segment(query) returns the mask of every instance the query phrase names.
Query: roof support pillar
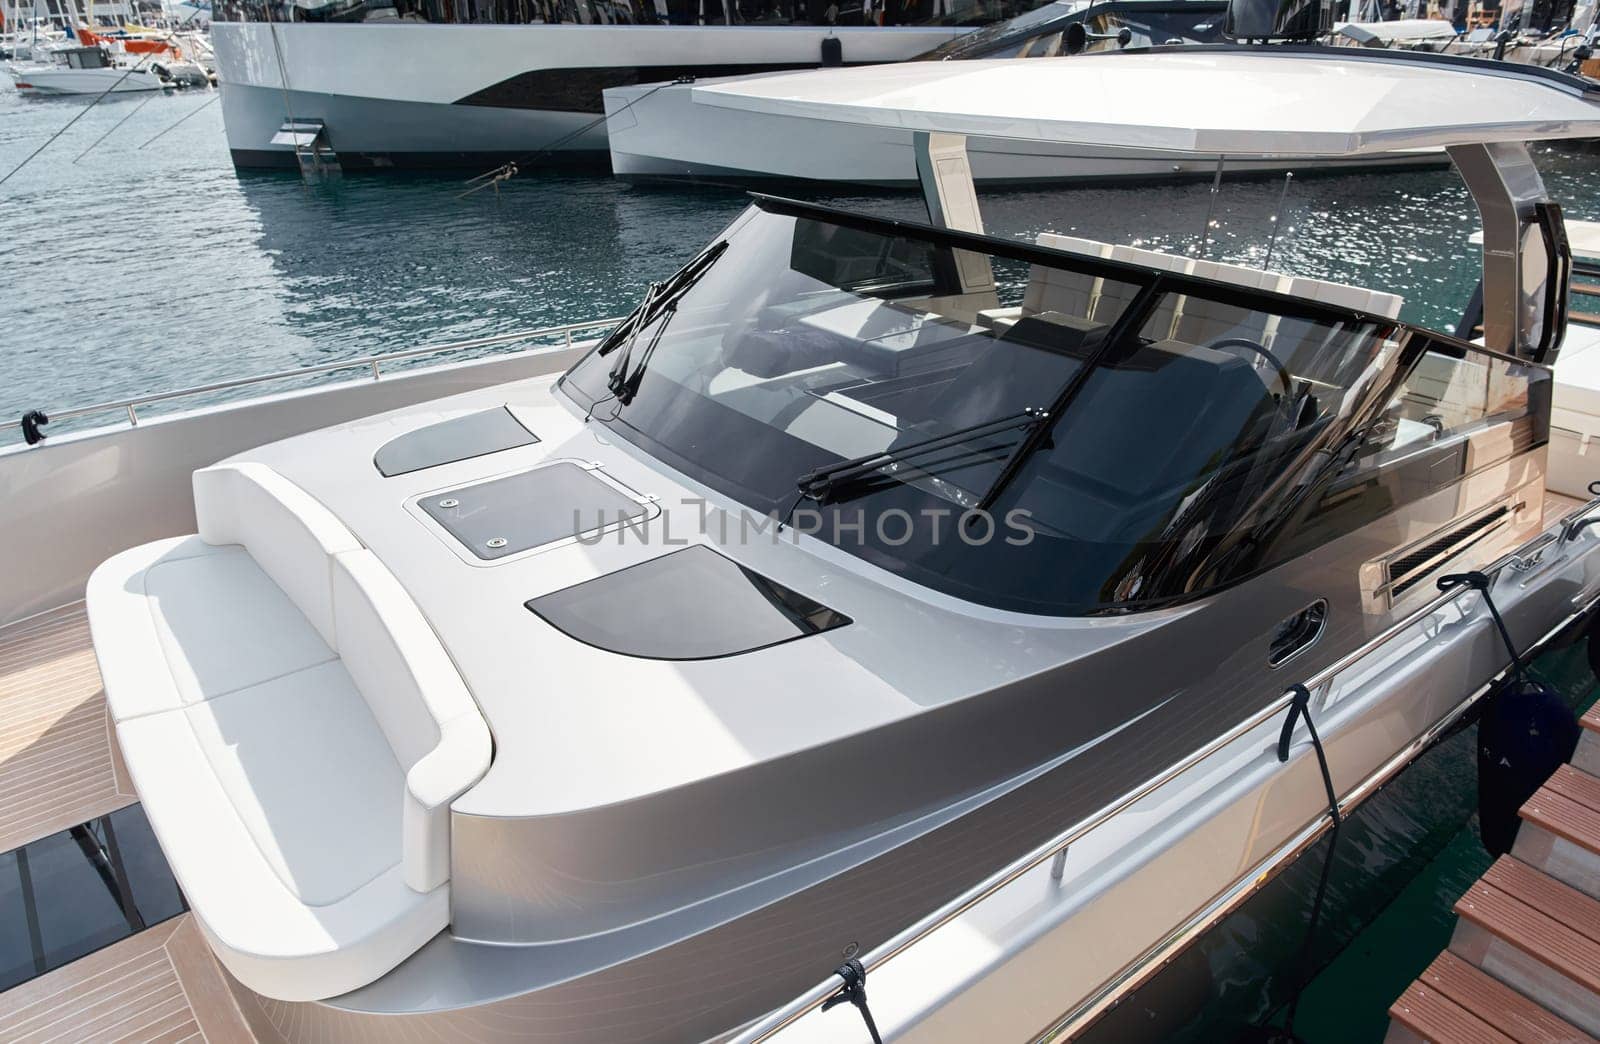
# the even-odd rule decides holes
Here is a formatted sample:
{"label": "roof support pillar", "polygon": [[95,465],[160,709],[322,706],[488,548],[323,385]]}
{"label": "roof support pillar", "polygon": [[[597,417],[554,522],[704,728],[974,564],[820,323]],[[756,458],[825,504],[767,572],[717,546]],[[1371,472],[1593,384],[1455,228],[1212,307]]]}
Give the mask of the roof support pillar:
{"label": "roof support pillar", "polygon": [[1542,344],[1546,294],[1562,292],[1562,288],[1549,286],[1549,259],[1538,223],[1537,207],[1549,199],[1525,144],[1513,142],[1454,145],[1447,150],[1478,206],[1483,226],[1483,314],[1485,346],[1522,357],[1532,357]]}
{"label": "roof support pillar", "polygon": [[[983,227],[964,135],[939,132],[916,131],[913,136],[917,170],[931,224],[937,227],[982,234]],[[959,285],[959,293],[969,293],[993,289],[994,283],[991,267],[985,255],[957,249],[950,251],[951,276]]]}

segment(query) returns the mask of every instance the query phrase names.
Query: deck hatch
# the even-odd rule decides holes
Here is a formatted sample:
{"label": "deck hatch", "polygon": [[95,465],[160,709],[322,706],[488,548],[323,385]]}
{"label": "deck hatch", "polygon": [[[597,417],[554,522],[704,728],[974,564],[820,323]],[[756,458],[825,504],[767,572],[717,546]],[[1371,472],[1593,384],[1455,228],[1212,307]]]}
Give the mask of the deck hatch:
{"label": "deck hatch", "polygon": [[479,559],[490,561],[647,515],[648,507],[577,463],[559,462],[480,483],[428,494],[416,501],[421,510]]}
{"label": "deck hatch", "polygon": [[851,619],[702,545],[694,545],[528,601],[527,608],[570,637],[596,647],[629,656],[666,660],[695,660],[737,655],[848,625]]}
{"label": "deck hatch", "polygon": [[374,456],[374,465],[384,477],[393,477],[441,465],[469,459],[504,450],[538,443],[540,439],[521,424],[507,408],[501,407],[469,414],[422,427],[395,437],[379,447]]}

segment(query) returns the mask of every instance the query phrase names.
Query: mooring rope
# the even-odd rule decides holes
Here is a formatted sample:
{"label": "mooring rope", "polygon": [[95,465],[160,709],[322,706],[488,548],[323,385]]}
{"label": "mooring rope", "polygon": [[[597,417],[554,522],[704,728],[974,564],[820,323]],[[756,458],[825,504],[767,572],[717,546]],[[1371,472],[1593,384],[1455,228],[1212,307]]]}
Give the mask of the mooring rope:
{"label": "mooring rope", "polygon": [[459,200],[491,186],[498,190],[498,185],[518,173],[521,164],[557,149],[610,119],[627,111],[665,87],[693,83],[695,77],[687,76],[656,85],[615,112],[605,113],[573,131],[561,136],[538,149],[467,180],[465,184],[475,186],[455,197]]}
{"label": "mooring rope", "polygon": [[214,95],[210,99],[196,107],[176,121],[137,147],[142,150],[202,110],[220,99],[220,95]]}
{"label": "mooring rope", "polygon": [[1288,689],[1293,695],[1289,712],[1280,734],[1277,753],[1279,762],[1287,762],[1292,735],[1298,720],[1304,720],[1316,755],[1328,803],[1328,814],[1332,822],[1328,848],[1321,871],[1301,950],[1295,987],[1287,1007],[1283,1031],[1284,1038],[1294,1040],[1293,1028],[1299,1002],[1305,986],[1309,983],[1314,944],[1324,905],[1327,888],[1335,856],[1342,820],[1338,796],[1332,780],[1326,753],[1309,711],[1310,692],[1303,684],[1295,684]]}
{"label": "mooring rope", "polygon": [[860,959],[850,958],[834,972],[842,979],[844,984],[839,991],[823,1003],[821,1010],[826,1011],[839,1004],[848,1002],[856,1007],[861,1016],[873,1044],[882,1044],[882,1039],[868,1005],[865,987],[866,972]]}

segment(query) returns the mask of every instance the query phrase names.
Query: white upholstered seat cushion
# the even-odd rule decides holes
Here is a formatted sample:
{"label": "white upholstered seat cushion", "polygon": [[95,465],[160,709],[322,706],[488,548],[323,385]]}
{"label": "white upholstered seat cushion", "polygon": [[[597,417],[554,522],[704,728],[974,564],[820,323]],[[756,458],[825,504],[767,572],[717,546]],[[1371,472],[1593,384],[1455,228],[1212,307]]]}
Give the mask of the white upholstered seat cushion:
{"label": "white upholstered seat cushion", "polygon": [[154,562],[143,572],[143,586],[167,662],[186,706],[336,659],[317,631],[241,546],[226,546],[211,549],[211,553]]}
{"label": "white upholstered seat cushion", "polygon": [[[88,595],[90,622],[124,761],[178,882],[223,963],[252,990],[284,1000],[322,999],[369,983],[400,962],[449,924],[448,885],[420,891],[407,886],[403,859],[405,777],[374,716],[337,658],[293,670],[271,680],[184,705],[171,661],[172,648],[185,652],[196,639],[190,625],[215,636],[213,623],[186,611],[169,620],[171,647],[164,644],[153,603],[144,593],[147,571],[208,559],[229,561],[242,555],[238,547],[214,547],[190,536],[133,548],[106,561],[91,577]],[[285,600],[283,627],[310,627]]]}
{"label": "white upholstered seat cushion", "polygon": [[284,1000],[319,1000],[376,980],[449,924],[450,803],[486,772],[492,751],[487,725],[437,637],[397,579],[313,498],[261,464],[207,468],[194,482],[205,536],[161,541],[116,555],[94,572],[88,587],[89,616],[118,738],[147,815],[200,924],[225,965],[251,990]]}
{"label": "white upholstered seat cushion", "polygon": [[492,745],[486,723],[456,669],[419,610],[394,577],[369,550],[337,554],[333,572],[335,618],[345,664],[361,691],[367,693],[375,716],[405,773],[404,856],[407,882],[422,892],[449,878],[449,803],[482,777],[490,764]]}
{"label": "white upholstered seat cushion", "polygon": [[212,773],[262,855],[289,891],[308,906],[323,906],[336,902],[401,862],[401,814],[404,779],[393,754],[368,707],[339,661],[327,662],[191,706],[183,712]]}
{"label": "white upholstered seat cushion", "polygon": [[[245,985],[264,995],[285,1000],[310,1000],[334,996],[374,981],[448,926],[449,915],[448,885],[421,894],[407,886],[398,861],[333,901],[316,905],[304,902],[276,872],[232,793],[228,770],[215,773],[213,738],[201,739],[185,711],[144,716],[117,724],[118,738],[149,821],[190,904],[222,963]],[[336,817],[321,817],[314,826],[287,823],[276,804],[262,813],[270,831],[278,832],[298,863],[317,842],[310,832],[327,830]],[[351,845],[339,844],[321,853],[319,876],[301,883],[331,893],[366,870],[342,878],[331,863],[353,856]],[[275,800],[298,796],[285,793],[287,765],[275,770]],[[341,765],[328,764],[318,782],[326,787]],[[297,838],[285,832],[307,831]]]}
{"label": "white upholstered seat cushion", "polygon": [[199,537],[213,545],[237,544],[244,546],[258,565],[320,633],[327,645],[337,649],[331,598],[331,555],[360,548],[359,542],[329,510],[308,493],[265,465],[246,462],[217,465],[194,472],[193,486]]}

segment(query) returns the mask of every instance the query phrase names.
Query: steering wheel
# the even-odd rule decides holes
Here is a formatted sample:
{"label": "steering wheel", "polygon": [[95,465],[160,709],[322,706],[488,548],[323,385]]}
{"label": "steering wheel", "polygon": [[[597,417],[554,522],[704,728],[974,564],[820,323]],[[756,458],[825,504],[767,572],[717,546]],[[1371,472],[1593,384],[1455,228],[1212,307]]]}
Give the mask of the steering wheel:
{"label": "steering wheel", "polygon": [[1268,361],[1274,369],[1283,386],[1285,399],[1293,395],[1293,378],[1285,365],[1269,350],[1259,343],[1248,338],[1240,336],[1229,336],[1209,343],[1205,346],[1212,349],[1222,349],[1236,347],[1242,347],[1259,355]]}

